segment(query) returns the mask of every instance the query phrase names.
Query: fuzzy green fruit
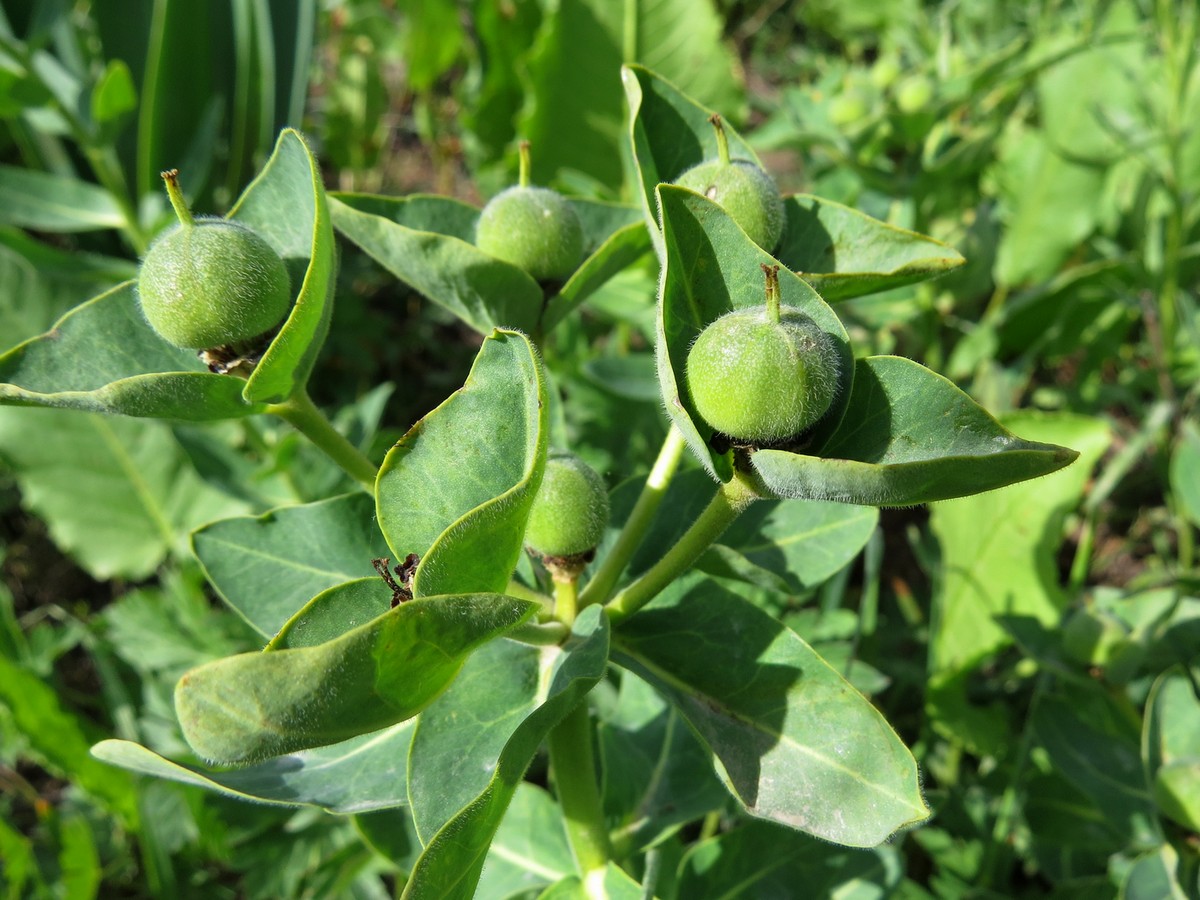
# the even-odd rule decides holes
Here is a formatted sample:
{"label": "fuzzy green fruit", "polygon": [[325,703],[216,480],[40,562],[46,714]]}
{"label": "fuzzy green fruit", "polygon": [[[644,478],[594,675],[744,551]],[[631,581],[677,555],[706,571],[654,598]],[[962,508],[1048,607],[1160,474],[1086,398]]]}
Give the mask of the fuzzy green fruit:
{"label": "fuzzy green fruit", "polygon": [[696,191],[721,206],[757,245],[770,252],[777,246],[782,235],[785,215],[782,197],[772,178],[752,161],[735,159],[727,163],[716,160],[703,162],[684,172],[676,181],[677,185]]}
{"label": "fuzzy green fruit", "polygon": [[540,187],[516,186],[499,193],[483,209],[476,226],[476,245],[485,252],[521,268],[539,282],[565,281],[580,264],[583,254],[583,234],[581,222],[569,202],[555,191]]}
{"label": "fuzzy green fruit", "polygon": [[183,196],[175,169],[162,173],[172,205],[180,221],[178,226],[157,239],[150,247],[139,268],[138,295],[144,317],[159,335],[179,348],[210,350],[249,342],[276,327],[292,305],[289,276],[281,257],[261,236],[246,226],[221,218],[194,218]]}
{"label": "fuzzy green fruit", "polygon": [[829,410],[838,388],[839,356],[833,340],[802,312],[784,305],[775,319],[767,306],[729,312],[704,328],[687,355],[685,378],[696,411],[711,427],[733,439],[757,444],[777,442],[793,437],[818,421]]}
{"label": "fuzzy green fruit", "polygon": [[554,557],[569,557],[583,554],[593,549],[601,539],[608,521],[609,511],[608,495],[602,478],[577,456],[569,452],[553,450],[548,454],[542,483],[531,509],[525,533],[525,543],[540,555]]}

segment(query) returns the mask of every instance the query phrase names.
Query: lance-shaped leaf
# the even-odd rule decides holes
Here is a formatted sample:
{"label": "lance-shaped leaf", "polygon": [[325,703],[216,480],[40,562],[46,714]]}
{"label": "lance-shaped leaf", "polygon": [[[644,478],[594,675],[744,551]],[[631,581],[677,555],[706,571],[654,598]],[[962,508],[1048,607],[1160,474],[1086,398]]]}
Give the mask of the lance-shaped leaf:
{"label": "lance-shaped leaf", "polygon": [[477,897],[509,897],[551,884],[575,872],[576,866],[568,838],[562,809],[547,790],[524,781],[518,785],[490,847],[476,891]]}
{"label": "lance-shaped leaf", "polygon": [[293,615],[267,644],[266,650],[290,649],[315,646],[335,639],[388,611],[398,599],[389,586],[378,574],[371,577],[356,579],[320,592]]}
{"label": "lance-shaped leaf", "polygon": [[[808,195],[785,198],[786,222],[782,239],[774,253],[781,264],[803,276],[828,301],[864,295],[931,278],[965,262],[957,251],[932,238],[894,227],[842,205]],[[640,66],[626,66],[621,72],[631,113],[630,134],[642,208],[654,243],[661,259],[664,251],[655,197],[657,184],[673,182],[690,167],[718,156],[715,134],[709,119],[712,113],[652,71]],[[726,123],[731,157],[762,164],[750,146]]]}
{"label": "lance-shaped leaf", "polygon": [[611,277],[640,256],[648,246],[644,230],[637,227],[637,211],[629,207],[576,199],[571,200],[583,226],[585,257],[566,284],[547,291],[522,269],[479,250],[473,243],[479,209],[456,200],[425,195],[392,198],[373,195],[339,194],[330,201],[337,229],[398,278],[484,335],[500,326],[531,332],[549,329]]}
{"label": "lance-shaped leaf", "polygon": [[254,765],[223,771],[210,771],[173,762],[134,742],[106,739],[91,749],[92,756],[127,770],[195,786],[219,794],[245,800],[287,806],[313,806],[336,814],[352,814],[406,805],[408,801],[404,787],[407,752],[415,723],[408,721],[375,733],[366,734],[335,744],[276,757]]}
{"label": "lance-shaped leaf", "polygon": [[333,230],[319,166],[299,132],[287,128],[280,134],[274,151],[263,170],[232,210],[229,217],[258,231],[278,251],[291,271],[294,306],[244,387],[246,402],[281,402],[305,386],[327,333],[331,316],[336,264]]}
{"label": "lance-shaped leaf", "polygon": [[[486,854],[512,797],[536,751],[549,732],[581,701],[603,675],[608,661],[609,633],[607,618],[596,605],[585,609],[575,621],[571,636],[563,647],[525,648],[528,660],[515,671],[481,667],[468,682],[454,684],[455,699],[439,702],[438,722],[421,721],[418,727],[421,744],[415,742],[410,759],[410,785],[428,778],[420,772],[426,762],[442,775],[443,802],[429,805],[427,797],[419,801],[411,788],[414,807],[426,806],[426,824],[446,815],[451,816],[432,837],[412,873],[403,898],[471,898],[474,894]],[[523,716],[510,707],[498,710],[494,706],[497,679],[520,683],[517,691],[503,690],[510,699],[525,694],[517,703],[524,711]],[[509,736],[499,745],[488,723],[503,716]],[[450,756],[469,759],[448,778],[440,768]],[[483,786],[476,795],[468,794],[466,786]],[[433,808],[443,812],[431,817]]]}
{"label": "lance-shaped leaf", "polygon": [[66,176],[4,165],[0,169],[0,223],[45,232],[79,232],[126,227],[126,218],[113,194],[97,185]]}
{"label": "lance-shaped leaf", "polygon": [[175,690],[176,711],[189,744],[202,757],[221,763],[248,762],[274,755],[330,744],[390,726],[416,714],[450,684],[468,654],[481,644],[513,628],[532,615],[537,605],[498,594],[467,594],[407,602],[335,640],[317,646],[227,657],[193,669],[182,677]]}
{"label": "lance-shaped leaf", "polygon": [[864,847],[880,844],[896,830],[924,819],[928,813],[920,791],[916,762],[882,715],[800,638],[768,614],[703,577],[692,575],[679,582],[623,624],[614,643],[613,660],[637,673],[671,700],[719,760],[727,785],[749,813],[836,843]]}
{"label": "lance-shaped leaf", "polygon": [[965,260],[958,251],[933,238],[887,224],[841,204],[802,193],[785,199],[786,225],[776,255],[781,263],[802,276],[829,302],[866,295],[933,278],[964,264]]}
{"label": "lance-shaped leaf", "polygon": [[375,522],[374,503],[370,497],[360,492],[313,503],[279,508],[260,515],[224,519],[201,528],[192,535],[192,548],[205,570],[205,574],[227,604],[265,636],[275,635],[308,599],[332,587],[373,574],[372,559],[388,555],[387,546]]}
{"label": "lance-shaped leaf", "polygon": [[485,341],[463,387],[418,423],[390,450],[381,467],[376,488],[378,521],[396,560],[416,552],[422,559],[411,584],[414,596],[504,589],[520,555],[529,507],[541,482],[546,449],[548,404],[540,361],[528,339],[519,333],[498,330]]}
{"label": "lance-shaped leaf", "polygon": [[[697,414],[686,384],[686,360],[693,343],[707,325],[731,310],[762,308],[766,301],[763,265],[774,265],[774,259],[755,244],[717,204],[685,188],[661,185],[658,190],[666,247],[666,262],[659,295],[656,349],[660,387],[668,413],[702,463],[716,477],[726,482],[732,475],[731,453],[716,454],[709,443],[715,431]],[[778,278],[781,303],[803,313],[831,338],[839,358],[839,389],[827,414],[812,429],[810,440],[818,444],[831,432],[841,418],[848,397],[854,366],[848,336],[839,318],[805,281],[790,272],[781,271]]]}
{"label": "lance-shaped leaf", "polygon": [[767,491],[781,498],[819,499],[878,506],[910,505],[974,494],[1053,472],[1071,463],[1079,454],[1060,446],[1023,440],[1009,432],[951,382],[911,360],[895,357],[873,357],[858,361],[851,395],[839,430],[809,455],[778,450],[757,450],[750,458]]}
{"label": "lance-shaped leaf", "polygon": [[1200,827],[1200,703],[1193,688],[1193,680],[1182,671],[1174,670],[1163,674],[1156,682],[1147,705],[1149,710],[1144,731],[1145,761],[1154,773],[1154,798],[1162,813],[1192,831]]}
{"label": "lance-shaped leaf", "polygon": [[304,383],[328,326],[330,287],[333,270],[333,241],[316,163],[295,131],[282,132],[274,156],[235,209],[233,218],[258,230],[285,260],[291,274],[296,304],[249,380],[209,373],[194,353],[171,346],[151,329],[139,309],[133,282],[125,283],[75,308],[58,321],[52,330],[0,355],[0,403],[73,408],[135,416],[200,421],[241,416],[264,411],[265,403],[283,400]]}

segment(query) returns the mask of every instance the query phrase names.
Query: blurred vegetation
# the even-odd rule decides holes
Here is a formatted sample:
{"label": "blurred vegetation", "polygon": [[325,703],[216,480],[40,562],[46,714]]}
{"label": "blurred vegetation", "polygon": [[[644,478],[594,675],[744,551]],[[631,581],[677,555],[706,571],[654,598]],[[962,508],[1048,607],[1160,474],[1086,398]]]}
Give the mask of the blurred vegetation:
{"label": "blurred vegetation", "polygon": [[[942,373],[1020,433],[1082,450],[1069,479],[910,510],[887,511],[863,559],[779,611],[830,660],[859,660],[879,677],[868,689],[922,764],[932,821],[895,841],[895,897],[1200,897],[1200,576],[1195,545],[1200,516],[1200,15],[1195,4],[1160,0],[627,3],[581,0],[154,2],[3,0],[0,12],[0,342],[5,348],[48,329],[67,308],[123,279],[169,213],[156,183],[159,169],[178,164],[197,209],[224,211],[267,156],[280,126],[297,125],[310,137],[331,189],[399,194],[431,191],[479,202],[515,178],[517,137],[534,142],[534,179],[583,197],[629,200],[620,63],[642,61],[726,116],[746,133],[786,192],[812,192],[954,245],[969,262],[948,277],[839,305],[858,352],[907,355]],[[87,747],[107,735],[139,741],[166,755],[187,756],[171,706],[173,683],[189,666],[254,645],[246,625],[213,598],[186,546],[186,530],[214,517],[322,496],[334,477],[286,431],[255,422],[196,426],[106,424],[0,407],[0,896],[386,897],[404,877],[403,848],[379,846],[386,821],[240,803],[177,784],[136,779],[90,758]],[[335,321],[313,388],[317,402],[357,396],[343,422],[384,446],[462,383],[478,338],[345,246]],[[547,346],[572,400],[563,422],[602,471],[644,471],[664,427],[656,398],[614,392],[584,366],[589,347],[617,357],[652,343],[653,270],[617,278]],[[152,490],[195,492],[171,524],[86,521],[38,461],[45,447],[67,447],[98,470],[121,467],[93,449],[110,441],[146,442],[178,470]],[[229,446],[253,465],[254,497],[221,490]],[[693,822],[663,844],[663,868],[672,869],[702,832]],[[33,179],[75,215],[15,203]],[[725,809],[703,834],[736,821]]]}

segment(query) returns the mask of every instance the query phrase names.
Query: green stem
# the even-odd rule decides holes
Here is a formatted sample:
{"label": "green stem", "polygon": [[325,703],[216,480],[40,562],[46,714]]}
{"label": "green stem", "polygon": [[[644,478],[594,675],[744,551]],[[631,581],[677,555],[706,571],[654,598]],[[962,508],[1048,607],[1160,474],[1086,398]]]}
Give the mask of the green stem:
{"label": "green stem", "polygon": [[554,580],[555,612],[555,618],[568,627],[574,623],[577,612],[577,578],[556,578]]}
{"label": "green stem", "polygon": [[555,621],[541,623],[529,621],[508,632],[505,636],[513,640],[532,645],[543,646],[561,644],[570,633],[570,629],[561,622]]}
{"label": "green stem", "polygon": [[652,600],[658,593],[686,571],[700,556],[759,495],[744,476],[735,471],[733,479],[720,487],[701,515],[662,558],[636,581],[627,586],[610,601],[607,608],[611,622],[616,624]]}
{"label": "green stem", "polygon": [[519,161],[519,172],[518,183],[521,188],[529,187],[531,162],[530,155],[530,142],[527,140],[521,140],[518,145]]}
{"label": "green stem", "polygon": [[313,403],[306,390],[302,388],[286,401],[268,406],[267,412],[279,416],[298,430],[348,474],[362,484],[369,492],[373,492],[378,471],[375,465],[357,448],[335,429],[326,417]]}
{"label": "green stem", "polygon": [[504,592],[510,596],[535,602],[542,605],[545,615],[549,617],[552,607],[552,601],[550,597],[543,593],[527,586],[513,578],[509,582]]}
{"label": "green stem", "polygon": [[714,129],[716,137],[718,153],[718,159],[721,164],[728,165],[731,161],[727,136],[724,130],[722,119],[719,114],[714,113],[708,120],[712,125]]}
{"label": "green stem", "polygon": [[580,608],[596,603],[602,603],[610,599],[621,574],[641,542],[655,515],[678,466],[686,443],[681,432],[672,425],[665,439],[659,454],[631,513],[611,550],[603,559],[579,597]]}
{"label": "green stem", "polygon": [[181,224],[185,227],[195,226],[195,220],[180,187],[177,169],[171,169],[160,173],[164,180],[170,201]]}
{"label": "green stem", "polygon": [[565,818],[568,835],[588,896],[603,897],[602,881],[611,853],[596,774],[592,742],[592,726],[586,698],[557,726],[551,731],[548,740],[551,769],[560,804]]}

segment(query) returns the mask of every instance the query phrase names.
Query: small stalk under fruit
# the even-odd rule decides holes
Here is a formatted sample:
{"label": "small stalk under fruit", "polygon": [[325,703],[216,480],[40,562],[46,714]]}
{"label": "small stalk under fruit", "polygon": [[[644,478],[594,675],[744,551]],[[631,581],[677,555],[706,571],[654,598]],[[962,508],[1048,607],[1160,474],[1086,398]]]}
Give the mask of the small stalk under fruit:
{"label": "small stalk under fruit", "polygon": [[169,199],[182,226],[189,227],[195,226],[196,222],[180,186],[178,169],[170,169],[160,173],[165,183]]}

